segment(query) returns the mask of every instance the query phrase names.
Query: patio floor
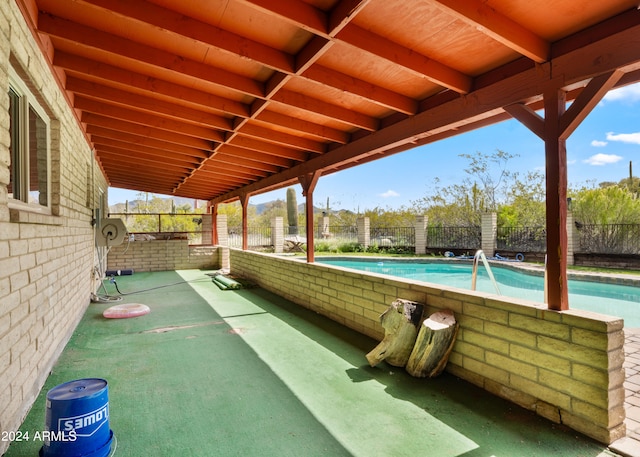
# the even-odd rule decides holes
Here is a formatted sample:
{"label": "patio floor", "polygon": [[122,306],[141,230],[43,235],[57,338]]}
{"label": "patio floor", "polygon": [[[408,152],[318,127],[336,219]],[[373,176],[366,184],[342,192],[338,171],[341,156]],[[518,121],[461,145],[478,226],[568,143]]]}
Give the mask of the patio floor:
{"label": "patio floor", "polygon": [[[110,424],[117,440],[115,456],[306,456],[333,456],[392,457],[427,455],[446,457],[578,456],[589,457],[617,455],[602,445],[563,426],[548,421],[446,373],[434,380],[414,379],[402,370],[385,364],[370,369],[364,356],[377,342],[259,288],[221,292],[201,270],[143,273],[116,278],[122,293],[141,292],[125,296],[123,303],[144,303],[152,309],[150,314],[138,318],[106,320],[101,313],[109,304],[91,304],[20,430],[33,436],[45,426],[45,393],[52,387],[77,378],[100,377],[109,382]],[[36,456],[43,442],[32,440],[12,443],[7,456]]]}

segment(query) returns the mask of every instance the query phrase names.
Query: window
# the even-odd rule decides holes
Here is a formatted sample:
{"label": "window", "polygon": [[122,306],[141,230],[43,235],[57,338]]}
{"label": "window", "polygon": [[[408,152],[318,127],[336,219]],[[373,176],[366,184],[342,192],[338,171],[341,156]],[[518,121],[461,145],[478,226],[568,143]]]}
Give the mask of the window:
{"label": "window", "polygon": [[10,180],[8,188],[9,198],[16,202],[21,202],[31,207],[50,212],[51,202],[51,183],[50,137],[49,118],[26,85],[13,70],[10,70],[9,105],[10,129]]}

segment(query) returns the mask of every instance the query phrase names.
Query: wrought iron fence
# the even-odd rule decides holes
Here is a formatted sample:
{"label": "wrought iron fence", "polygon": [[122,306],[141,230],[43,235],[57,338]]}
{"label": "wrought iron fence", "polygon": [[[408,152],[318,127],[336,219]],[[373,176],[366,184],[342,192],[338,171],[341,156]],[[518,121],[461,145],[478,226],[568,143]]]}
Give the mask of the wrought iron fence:
{"label": "wrought iron fence", "polygon": [[135,239],[187,239],[191,245],[202,244],[205,237],[203,237],[203,215],[195,213],[180,214],[162,213],[110,213],[108,217],[116,217],[122,219],[129,233],[133,235]]}
{"label": "wrought iron fence", "polygon": [[531,252],[546,252],[546,227],[497,227],[497,249],[501,250]]}
{"label": "wrought iron fence", "polygon": [[330,240],[348,243],[349,242],[358,242],[358,235],[357,226],[339,225],[334,225],[324,226],[321,224],[314,225],[314,231],[315,235],[318,240]]}
{"label": "wrought iron fence", "polygon": [[371,244],[381,247],[408,247],[415,246],[415,227],[370,227],[370,240]]}
{"label": "wrought iron fence", "polygon": [[618,224],[596,225],[588,225],[576,223],[578,238],[579,251],[585,253],[618,254],[640,254],[640,225],[636,224]]}
{"label": "wrought iron fence", "polygon": [[[268,247],[272,245],[271,227],[257,226],[247,226],[247,239],[248,247],[250,248],[256,249]],[[229,227],[228,231],[229,239],[229,247],[242,248],[242,226],[237,227]]]}
{"label": "wrought iron fence", "polygon": [[[190,244],[203,244],[203,214],[133,213],[111,213],[109,217],[120,217],[124,222],[129,233],[155,239],[187,239]],[[640,255],[640,224],[623,224],[589,225],[576,223],[576,253],[583,253]],[[480,227],[428,226],[426,232],[428,249],[480,249],[482,236]],[[546,252],[546,227],[497,227],[497,250],[527,252]],[[370,227],[370,242],[372,246],[409,248],[415,246],[415,227]],[[330,243],[358,243],[358,230],[356,226],[325,226],[318,224],[313,227],[317,242],[324,240]],[[272,246],[272,227],[256,226],[249,226],[247,230],[248,244],[250,249],[263,249]],[[228,228],[230,247],[242,248],[242,225]],[[296,230],[289,227],[284,228],[285,239],[290,236],[306,237],[306,228],[300,225]]]}
{"label": "wrought iron fence", "polygon": [[448,249],[480,249],[482,236],[480,227],[454,227],[432,226],[427,226],[427,247],[431,248]]}

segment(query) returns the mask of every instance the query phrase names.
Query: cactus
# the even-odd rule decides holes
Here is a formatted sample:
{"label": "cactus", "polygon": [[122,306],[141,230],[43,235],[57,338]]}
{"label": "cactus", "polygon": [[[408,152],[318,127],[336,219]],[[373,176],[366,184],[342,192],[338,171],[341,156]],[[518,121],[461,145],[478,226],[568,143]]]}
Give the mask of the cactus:
{"label": "cactus", "polygon": [[288,188],[286,194],[287,210],[287,214],[289,230],[289,234],[298,234],[298,210],[295,189],[293,188]]}

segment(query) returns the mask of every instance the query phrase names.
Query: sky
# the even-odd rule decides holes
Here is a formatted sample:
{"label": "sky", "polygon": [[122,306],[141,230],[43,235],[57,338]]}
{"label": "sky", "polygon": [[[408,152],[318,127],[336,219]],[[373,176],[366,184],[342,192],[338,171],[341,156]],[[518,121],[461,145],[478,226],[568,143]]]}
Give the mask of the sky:
{"label": "sky", "polygon": [[[464,169],[469,163],[459,155],[481,152],[489,156],[499,149],[517,157],[508,160],[507,169],[512,172],[544,171],[544,142],[516,120],[511,120],[400,153],[319,178],[313,195],[315,207],[325,207],[328,197],[331,209],[346,209],[358,212],[373,208],[392,209],[407,206],[430,193],[437,178],[441,187],[459,183],[466,176]],[[592,185],[605,181],[617,182],[628,177],[630,161],[634,176],[640,176],[640,83],[610,91],[567,140],[568,181],[570,186]],[[109,188],[109,205],[136,199],[139,192]],[[250,203],[257,204],[286,198],[286,188],[250,197]],[[296,185],[298,203],[304,202],[301,186]]]}

